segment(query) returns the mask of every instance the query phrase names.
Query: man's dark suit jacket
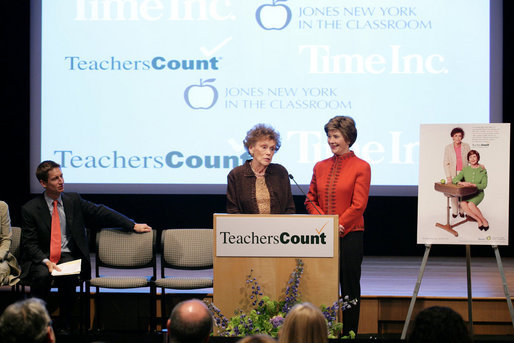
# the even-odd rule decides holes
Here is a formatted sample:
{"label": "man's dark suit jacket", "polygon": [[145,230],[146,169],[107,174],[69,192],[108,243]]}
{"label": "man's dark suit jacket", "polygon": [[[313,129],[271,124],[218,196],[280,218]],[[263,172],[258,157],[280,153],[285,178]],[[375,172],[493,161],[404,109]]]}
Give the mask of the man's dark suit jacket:
{"label": "man's dark suit jacket", "polygon": [[[66,219],[66,227],[70,250],[73,256],[82,259],[82,266],[81,277],[86,280],[91,279],[91,272],[89,244],[86,228],[118,227],[129,231],[133,229],[135,223],[125,216],[103,205],[98,205],[82,199],[78,193],[61,193]],[[23,253],[21,260],[22,278],[30,278],[30,268],[33,264],[40,263],[49,257],[51,230],[51,215],[43,194],[27,202],[22,208],[22,236],[21,241]]]}

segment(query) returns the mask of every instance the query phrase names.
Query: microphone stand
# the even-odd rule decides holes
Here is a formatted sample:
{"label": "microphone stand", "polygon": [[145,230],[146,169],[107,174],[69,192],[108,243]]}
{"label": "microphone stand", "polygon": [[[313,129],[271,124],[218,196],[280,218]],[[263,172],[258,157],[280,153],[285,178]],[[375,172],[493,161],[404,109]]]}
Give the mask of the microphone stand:
{"label": "microphone stand", "polygon": [[291,180],[293,180],[297,187],[306,198],[309,202],[315,209],[318,214],[321,215],[321,213],[318,209],[316,205],[309,199],[305,193],[298,184],[294,178],[292,174],[290,174],[288,175]]}

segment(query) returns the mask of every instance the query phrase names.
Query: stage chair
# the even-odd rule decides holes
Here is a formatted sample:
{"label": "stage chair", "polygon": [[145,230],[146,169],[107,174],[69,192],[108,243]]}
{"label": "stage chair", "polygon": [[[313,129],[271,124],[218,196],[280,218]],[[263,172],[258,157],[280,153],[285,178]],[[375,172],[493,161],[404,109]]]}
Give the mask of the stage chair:
{"label": "stage chair", "polygon": [[[10,251],[15,257],[20,264],[21,250],[22,250],[21,243],[21,233],[22,227],[11,226],[12,232]],[[77,276],[77,285],[79,288],[79,328],[82,332],[84,320],[83,316],[84,300],[85,296],[84,292],[85,290],[84,283],[80,276]],[[21,280],[14,286],[12,286],[13,291],[17,293],[21,293],[21,297],[26,298],[27,296],[26,288],[31,286],[30,282],[25,280]],[[54,282],[52,281],[51,287],[54,287]]]}
{"label": "stage chair", "polygon": [[[22,228],[18,227],[11,226],[11,244],[9,250],[10,253],[15,257],[19,264],[20,260],[20,255],[21,247],[20,249],[21,235],[21,229]],[[24,286],[22,285],[18,282],[19,283],[11,287],[11,291],[14,292],[20,292],[20,290],[24,290]],[[5,286],[8,287],[10,286]]]}
{"label": "stage chair", "polygon": [[[95,274],[93,278],[86,282],[87,305],[88,315],[86,316],[88,321],[90,317],[90,287],[96,287],[95,304],[95,326],[97,330],[101,328],[100,288],[119,289],[125,289],[146,287],[150,287],[150,305],[149,314],[151,331],[155,331],[155,319],[156,313],[155,309],[156,297],[155,287],[156,271],[156,261],[155,252],[156,230],[144,233],[128,232],[119,229],[103,229],[96,234]],[[152,267],[152,275],[146,276],[120,276],[120,270],[124,271],[142,269]],[[106,268],[110,269],[111,275],[100,275],[100,268]]]}
{"label": "stage chair", "polygon": [[[213,230],[202,228],[193,228],[189,229],[173,229],[163,230],[161,234],[161,277],[155,281],[156,287],[161,287],[161,315],[163,328],[168,318],[166,314],[166,289],[185,290],[190,290],[213,287],[213,276],[212,272],[213,262]],[[169,271],[168,275],[164,272]],[[168,269],[176,269],[172,271]]]}
{"label": "stage chair", "polygon": [[21,233],[21,229],[22,228],[13,226],[11,227],[12,231],[11,244],[9,251],[11,252],[11,254],[15,256],[19,263],[20,251]]}

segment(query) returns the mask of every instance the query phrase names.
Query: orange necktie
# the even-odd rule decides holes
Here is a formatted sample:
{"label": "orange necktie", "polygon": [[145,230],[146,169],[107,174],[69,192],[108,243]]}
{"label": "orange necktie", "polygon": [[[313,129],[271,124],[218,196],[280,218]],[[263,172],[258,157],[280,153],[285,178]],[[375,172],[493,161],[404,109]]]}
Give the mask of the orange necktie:
{"label": "orange necktie", "polygon": [[61,231],[59,214],[57,208],[57,202],[55,199],[53,202],[53,208],[51,226],[51,231],[50,254],[50,262],[56,263],[60,260],[61,250]]}

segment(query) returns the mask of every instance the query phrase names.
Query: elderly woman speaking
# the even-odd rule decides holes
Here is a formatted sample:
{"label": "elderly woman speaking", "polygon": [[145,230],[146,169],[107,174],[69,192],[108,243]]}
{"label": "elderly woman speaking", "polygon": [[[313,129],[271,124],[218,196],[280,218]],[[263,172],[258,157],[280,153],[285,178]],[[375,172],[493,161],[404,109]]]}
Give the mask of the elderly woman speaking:
{"label": "elderly woman speaking", "polygon": [[247,161],[242,165],[234,168],[228,175],[227,196],[227,213],[256,214],[294,214],[295,210],[288,173],[284,167],[278,164],[271,163],[275,153],[280,147],[280,135],[273,128],[263,124],[258,124],[248,131],[243,143],[246,149],[253,159]]}

